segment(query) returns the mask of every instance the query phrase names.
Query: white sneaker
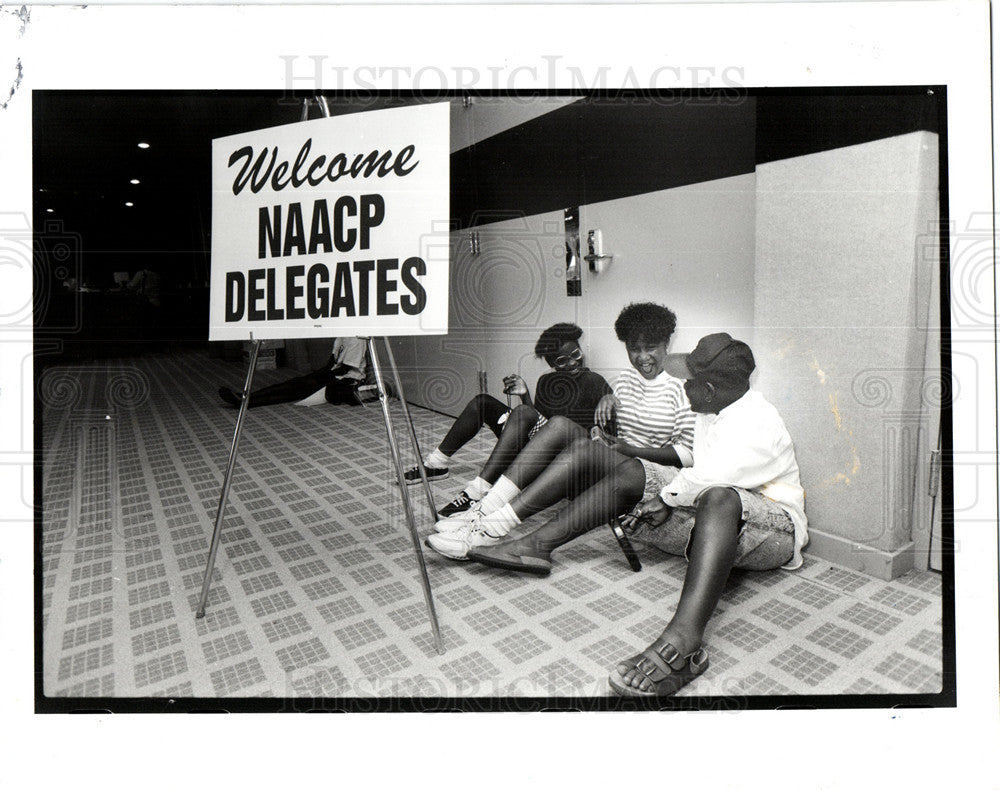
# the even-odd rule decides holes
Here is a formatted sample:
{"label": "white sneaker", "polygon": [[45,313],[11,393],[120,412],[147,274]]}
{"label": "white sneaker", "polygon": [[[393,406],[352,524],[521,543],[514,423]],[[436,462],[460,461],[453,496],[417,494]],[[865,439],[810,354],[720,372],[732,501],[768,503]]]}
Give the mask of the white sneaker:
{"label": "white sneaker", "polygon": [[474,548],[493,545],[501,541],[505,536],[492,536],[477,524],[467,524],[462,528],[443,534],[434,534],[427,537],[426,544],[438,553],[455,560],[466,560],[468,552]]}
{"label": "white sneaker", "polygon": [[445,534],[452,533],[465,528],[471,524],[478,524],[479,520],[483,517],[481,500],[471,505],[469,509],[439,520],[435,523],[434,528],[436,532]]}

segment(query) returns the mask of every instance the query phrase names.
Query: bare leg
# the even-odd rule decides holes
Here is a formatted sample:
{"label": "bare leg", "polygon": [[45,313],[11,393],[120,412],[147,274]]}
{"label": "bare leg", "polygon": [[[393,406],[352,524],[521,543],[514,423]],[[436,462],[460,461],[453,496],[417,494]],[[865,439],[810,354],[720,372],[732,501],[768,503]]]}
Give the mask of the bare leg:
{"label": "bare leg", "polygon": [[[654,650],[667,643],[673,646],[681,656],[687,656],[701,646],[705,628],[719,600],[735,560],[742,507],[738,494],[730,488],[716,487],[704,491],[698,503],[695,525],[688,551],[689,563],[680,598],[674,616],[652,646]],[[637,689],[645,691],[652,689],[652,684],[635,666],[639,656],[618,664],[617,670],[623,682]]]}
{"label": "bare leg", "polygon": [[565,449],[534,478],[510,503],[516,515],[523,520],[564,498],[578,497],[595,486],[622,464],[625,458],[602,444],[588,439],[577,439]]}
{"label": "bare leg", "polygon": [[556,416],[549,420],[529,442],[510,464],[504,474],[519,488],[523,489],[551,465],[560,453],[577,440],[586,438],[586,431],[579,425],[566,417]]}
{"label": "bare leg", "polygon": [[[636,504],[642,498],[645,482],[645,473],[640,462],[635,459],[623,459],[619,456],[619,463],[574,499],[562,513],[533,532],[521,538],[500,544],[506,550],[514,554],[527,555],[548,560],[553,550],[581,535],[605,523],[611,518],[624,512]],[[542,480],[541,476],[527,490],[532,492]],[[596,443],[592,443],[609,453],[614,452]],[[515,513],[519,509],[515,503]]]}
{"label": "bare leg", "polygon": [[539,413],[534,407],[522,404],[514,408],[506,422],[496,444],[479,476],[491,484],[495,482],[528,443],[530,431],[538,421]]}

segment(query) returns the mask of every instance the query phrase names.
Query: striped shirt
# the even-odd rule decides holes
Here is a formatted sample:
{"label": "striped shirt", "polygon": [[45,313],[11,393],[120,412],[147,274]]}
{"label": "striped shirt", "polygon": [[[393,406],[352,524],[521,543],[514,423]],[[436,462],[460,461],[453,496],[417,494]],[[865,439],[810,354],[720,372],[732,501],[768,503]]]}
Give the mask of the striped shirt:
{"label": "striped shirt", "polygon": [[630,368],[623,371],[614,384],[613,390],[620,403],[617,413],[618,438],[628,444],[645,448],[658,448],[673,445],[685,467],[691,465],[694,436],[695,414],[691,411],[682,380],[663,372],[650,381],[645,379],[635,370]]}

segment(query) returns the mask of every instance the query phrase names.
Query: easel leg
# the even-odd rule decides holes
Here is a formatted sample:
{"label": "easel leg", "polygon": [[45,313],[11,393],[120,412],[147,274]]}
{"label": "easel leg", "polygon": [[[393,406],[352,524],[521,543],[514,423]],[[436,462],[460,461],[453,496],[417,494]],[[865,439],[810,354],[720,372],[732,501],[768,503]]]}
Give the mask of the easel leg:
{"label": "easel leg", "polygon": [[257,360],[262,341],[254,339],[240,407],[237,419],[229,460],[223,483],[208,560],[205,573],[200,601],[196,614],[197,619],[204,617],[217,552],[221,537],[221,532],[228,495],[235,465],[242,426],[247,407]]}
{"label": "easel leg", "polygon": [[[403,506],[419,567],[425,600],[431,622],[436,650],[439,654],[443,654],[444,650],[430,587],[430,584],[404,476],[404,472],[393,428],[386,388],[373,338],[368,338],[369,355],[379,392],[379,396],[387,432],[389,446],[395,468]],[[394,375],[399,377],[393,362],[392,365]],[[412,432],[412,423],[409,428]]]}
{"label": "easel leg", "polygon": [[401,381],[388,338],[383,338],[384,345],[393,375],[396,389],[408,430],[414,454],[417,460],[417,468],[420,474],[423,488],[432,520],[436,521],[438,517],[429,481],[422,463],[422,458],[416,434],[403,389]]}

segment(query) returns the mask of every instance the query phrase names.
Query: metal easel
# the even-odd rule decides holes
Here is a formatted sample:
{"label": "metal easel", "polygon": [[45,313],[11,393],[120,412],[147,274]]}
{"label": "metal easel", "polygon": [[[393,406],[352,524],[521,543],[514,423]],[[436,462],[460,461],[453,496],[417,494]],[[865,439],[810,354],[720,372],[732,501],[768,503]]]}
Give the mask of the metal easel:
{"label": "metal easel", "polygon": [[[424,596],[433,633],[434,642],[438,655],[445,652],[433,600],[429,579],[406,482],[401,458],[389,406],[389,398],[374,337],[368,337],[367,344],[369,359],[375,378],[387,433],[389,447],[396,473],[404,510],[419,569]],[[204,618],[230,488],[244,419],[246,412],[257,360],[262,341],[254,338],[251,333],[252,350],[235,429],[229,460],[224,479],[196,618]],[[428,478],[420,460],[422,456],[394,357],[387,339],[383,337],[382,342],[393,377],[396,393],[400,402],[419,471],[428,507],[433,518],[438,518]],[[317,102],[325,118],[331,114],[324,96],[317,96]],[[309,112],[309,99],[304,99],[301,121],[307,120]]]}

